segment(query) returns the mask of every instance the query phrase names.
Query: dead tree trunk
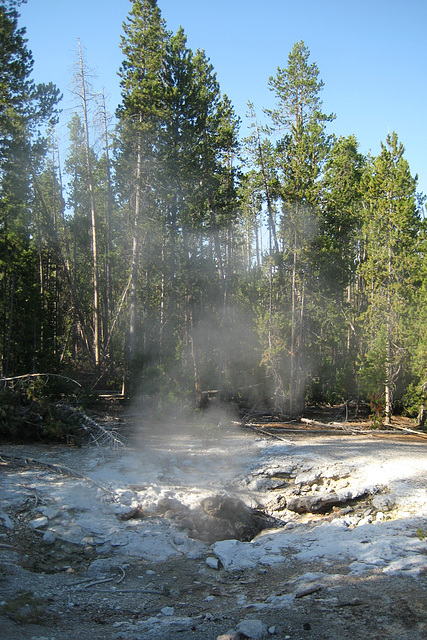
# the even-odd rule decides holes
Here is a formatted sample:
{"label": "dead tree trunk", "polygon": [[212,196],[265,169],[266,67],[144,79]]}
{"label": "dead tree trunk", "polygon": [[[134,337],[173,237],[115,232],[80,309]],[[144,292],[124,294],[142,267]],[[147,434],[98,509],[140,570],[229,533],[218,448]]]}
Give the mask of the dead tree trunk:
{"label": "dead tree trunk", "polygon": [[95,206],[95,199],[89,139],[88,114],[86,91],[86,81],[81,44],[79,40],[79,68],[81,85],[80,89],[81,91],[80,96],[82,104],[85,138],[85,149],[89,191],[91,212],[92,249],[93,267],[93,328],[94,336],[93,340],[94,350],[94,363],[97,369],[100,360],[99,303],[98,261],[97,224]]}

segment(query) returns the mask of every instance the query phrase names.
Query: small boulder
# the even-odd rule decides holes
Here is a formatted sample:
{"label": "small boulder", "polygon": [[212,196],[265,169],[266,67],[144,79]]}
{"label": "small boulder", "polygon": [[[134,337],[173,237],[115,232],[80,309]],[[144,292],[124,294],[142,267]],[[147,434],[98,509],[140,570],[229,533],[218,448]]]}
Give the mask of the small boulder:
{"label": "small boulder", "polygon": [[47,546],[51,546],[55,543],[56,539],[56,534],[52,531],[49,530],[44,533],[43,538],[43,543]]}
{"label": "small boulder", "polygon": [[372,505],[376,510],[384,513],[391,510],[395,506],[395,502],[394,498],[390,495],[376,495],[372,500]]}
{"label": "small boulder", "polygon": [[249,638],[255,640],[261,640],[268,635],[268,629],[266,625],[260,620],[256,619],[246,619],[239,623],[235,630],[245,638]]}
{"label": "small boulder", "polygon": [[207,557],[206,560],[206,565],[211,568],[217,570],[219,569],[219,562],[218,558],[212,557]]}
{"label": "small boulder", "polygon": [[44,516],[42,516],[30,521],[30,526],[35,530],[46,527],[48,523],[48,518]]}

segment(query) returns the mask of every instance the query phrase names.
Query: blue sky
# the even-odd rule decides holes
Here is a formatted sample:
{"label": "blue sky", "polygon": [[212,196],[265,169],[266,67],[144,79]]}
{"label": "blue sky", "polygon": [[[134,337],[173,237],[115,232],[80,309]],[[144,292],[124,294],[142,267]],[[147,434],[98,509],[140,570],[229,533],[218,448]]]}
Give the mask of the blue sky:
{"label": "blue sky", "polygon": [[[311,52],[311,60],[316,62],[325,85],[322,95],[324,111],[338,116],[331,127],[337,135],[355,135],[359,142],[361,152],[376,155],[388,132],[396,131],[406,150],[412,173],[419,175],[419,190],[427,194],[427,130],[426,121],[427,93],[427,0],[157,0],[168,29],[175,32],[181,24],[187,34],[189,48],[204,49],[214,67],[222,90],[231,100],[244,125],[248,99],[253,102],[261,120],[263,108],[274,106],[274,96],[268,88],[268,78],[276,73],[277,67],[286,67],[288,54],[295,42],[303,40]],[[120,48],[122,25],[131,7],[130,0],[30,0],[20,8],[20,26],[26,26],[28,43],[35,59],[34,76],[36,82],[54,82],[63,92],[64,123],[73,104],[69,90],[78,37],[84,47],[87,65],[96,75],[92,82],[96,90],[105,89],[109,110],[113,113],[120,100],[118,70],[123,58]],[[66,139],[67,130],[64,124],[59,129],[60,138]]]}

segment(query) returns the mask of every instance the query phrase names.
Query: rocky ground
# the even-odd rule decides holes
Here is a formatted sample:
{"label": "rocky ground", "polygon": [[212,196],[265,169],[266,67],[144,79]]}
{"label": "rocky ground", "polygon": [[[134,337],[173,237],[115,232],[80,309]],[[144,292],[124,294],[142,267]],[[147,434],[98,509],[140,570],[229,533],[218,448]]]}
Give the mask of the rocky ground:
{"label": "rocky ground", "polygon": [[255,429],[233,425],[218,416],[199,425],[179,424],[162,425],[142,424],[135,413],[119,424],[123,445],[116,450],[92,445],[81,448],[3,443],[0,449],[0,635],[4,640],[147,639],[215,640],[219,637],[302,640],[386,638],[390,640],[420,639],[427,637],[427,501],[426,497],[427,441],[408,434],[396,435],[351,428],[338,431],[290,428]]}

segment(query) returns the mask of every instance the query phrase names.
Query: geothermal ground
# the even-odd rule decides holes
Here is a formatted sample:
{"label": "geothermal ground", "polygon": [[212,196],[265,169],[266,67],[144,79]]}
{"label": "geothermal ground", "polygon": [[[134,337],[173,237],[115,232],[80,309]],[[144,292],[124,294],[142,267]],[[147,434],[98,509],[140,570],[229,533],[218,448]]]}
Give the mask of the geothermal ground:
{"label": "geothermal ground", "polygon": [[214,415],[200,424],[143,424],[135,413],[119,421],[120,447],[88,445],[82,448],[59,446],[1,444],[0,449],[0,633],[2,640],[148,639],[213,640],[224,634],[228,638],[270,638],[280,640],[366,639],[415,640],[427,637],[427,439],[410,435],[348,430],[333,432],[270,429],[266,434]]}

